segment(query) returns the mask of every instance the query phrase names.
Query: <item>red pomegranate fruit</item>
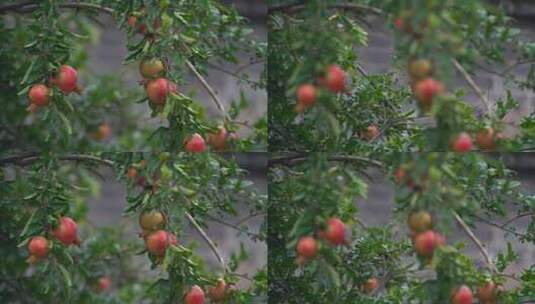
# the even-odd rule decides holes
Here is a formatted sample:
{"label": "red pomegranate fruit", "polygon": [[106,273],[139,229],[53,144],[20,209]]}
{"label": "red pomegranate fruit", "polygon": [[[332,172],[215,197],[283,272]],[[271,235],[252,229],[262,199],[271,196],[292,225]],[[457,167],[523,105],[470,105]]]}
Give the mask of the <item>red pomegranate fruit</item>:
{"label": "red pomegranate fruit", "polygon": [[77,235],[78,231],[76,222],[70,217],[64,216],[59,219],[58,226],[53,231],[53,235],[62,243],[67,246],[73,244],[79,245],[80,242]]}
{"label": "red pomegranate fruit", "polygon": [[205,142],[203,138],[200,134],[196,133],[195,133],[186,141],[185,148],[186,151],[192,153],[200,153],[205,151],[206,150],[206,146]]}
{"label": "red pomegranate fruit", "polygon": [[184,303],[187,304],[204,304],[205,300],[205,295],[203,289],[196,285],[195,284],[185,296],[184,299]]}
{"label": "red pomegranate fruit", "polygon": [[36,84],[32,86],[28,92],[28,97],[31,105],[40,106],[44,106],[48,104],[48,102],[50,91],[48,87],[46,85],[42,84]]}

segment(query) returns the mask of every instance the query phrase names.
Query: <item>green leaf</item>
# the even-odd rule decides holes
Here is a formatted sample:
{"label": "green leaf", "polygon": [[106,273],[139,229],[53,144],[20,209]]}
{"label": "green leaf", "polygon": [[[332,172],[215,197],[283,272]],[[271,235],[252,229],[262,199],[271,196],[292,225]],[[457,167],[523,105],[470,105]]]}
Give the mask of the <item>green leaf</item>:
{"label": "green leaf", "polygon": [[60,271],[64,279],[65,283],[69,288],[72,287],[72,282],[71,277],[69,273],[66,268],[62,265],[61,264],[57,264],[58,268]]}

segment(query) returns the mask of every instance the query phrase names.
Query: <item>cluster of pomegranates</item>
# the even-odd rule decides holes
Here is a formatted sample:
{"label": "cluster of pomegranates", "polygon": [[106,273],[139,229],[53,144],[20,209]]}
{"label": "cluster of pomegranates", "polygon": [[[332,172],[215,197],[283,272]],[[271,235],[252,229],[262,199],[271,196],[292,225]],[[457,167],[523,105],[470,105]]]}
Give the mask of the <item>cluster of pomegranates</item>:
{"label": "cluster of pomegranates", "polygon": [[[49,85],[55,85],[65,94],[69,94],[73,92],[81,93],[81,87],[77,84],[78,78],[76,69],[68,65],[65,64],[60,66],[55,77],[48,80]],[[46,106],[52,93],[51,87],[41,83],[32,85],[28,92],[28,97],[30,104],[28,110],[34,112],[39,107]]]}
{"label": "cluster of pomegranates", "polygon": [[[319,238],[323,239],[329,243],[333,246],[337,246],[341,245],[346,244],[345,229],[345,224],[338,218],[333,217],[328,220],[326,224],[326,228],[318,233]],[[296,262],[300,265],[315,257],[319,248],[319,245],[315,237],[310,236],[304,236],[299,239],[296,248],[297,257]]]}
{"label": "cluster of pomegranates", "polygon": [[[57,227],[52,231],[53,236],[60,242],[66,246],[73,244],[80,246],[80,241],[78,237],[78,230],[76,222],[70,217],[64,216],[59,219]],[[30,255],[27,261],[28,263],[32,264],[39,260],[44,258],[48,255],[48,251],[50,246],[49,240],[42,236],[36,236],[32,237],[28,243],[28,250]]]}
{"label": "cluster of pomegranates", "polygon": [[[148,26],[144,23],[142,23],[138,24],[138,19],[136,16],[132,15],[127,19],[127,23],[131,28],[134,32],[144,35],[147,35],[152,34],[148,32]],[[160,28],[161,24],[160,20],[156,18],[153,22],[152,26],[155,31],[156,31]],[[144,13],[143,11],[142,14]]]}
{"label": "cluster of pomegranates", "polygon": [[[320,77],[317,82],[319,86],[321,86],[333,93],[340,93],[346,91],[346,74],[344,70],[337,65],[334,64],[327,67],[324,76]],[[297,100],[296,111],[300,113],[304,111],[307,108],[313,106],[316,102],[319,93],[318,86],[311,84],[302,84],[297,88],[296,95]]]}
{"label": "cluster of pomegranates", "polygon": [[[444,237],[439,233],[433,230],[433,219],[431,214],[424,210],[415,210],[409,214],[408,221],[408,225],[411,231],[412,240],[416,251],[418,255],[426,259],[431,260],[436,249],[441,246],[444,246],[446,242]],[[477,296],[480,302],[484,304],[491,304],[496,303],[497,295],[499,290],[495,283],[491,282],[487,282],[477,288]],[[451,304],[473,304],[473,295],[471,289],[465,285],[461,285],[461,286],[451,291]]]}
{"label": "cluster of pomegranates", "polygon": [[[323,76],[319,77],[317,81],[317,85],[306,83],[308,84],[303,84],[298,87],[296,93],[297,103],[295,108],[298,113],[302,113],[306,109],[315,105],[320,91],[319,91],[318,87],[323,87],[334,94],[341,93],[346,91],[346,74],[344,70],[336,64],[328,66]],[[372,124],[363,131],[360,136],[367,140],[373,140],[381,133],[377,125]]]}

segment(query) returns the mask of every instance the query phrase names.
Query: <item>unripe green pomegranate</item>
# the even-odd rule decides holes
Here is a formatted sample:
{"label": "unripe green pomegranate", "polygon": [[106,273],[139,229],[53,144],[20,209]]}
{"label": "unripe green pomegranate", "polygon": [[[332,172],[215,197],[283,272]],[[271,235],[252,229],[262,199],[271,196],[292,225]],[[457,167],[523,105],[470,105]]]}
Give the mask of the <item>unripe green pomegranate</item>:
{"label": "unripe green pomegranate", "polygon": [[144,78],[151,79],[156,78],[162,76],[163,73],[165,69],[163,62],[159,59],[157,58],[153,58],[151,59],[145,59],[141,61],[139,68],[139,70],[141,74]]}
{"label": "unripe green pomegranate", "polygon": [[150,211],[146,211],[141,214],[139,218],[139,222],[140,226],[142,229],[151,230],[156,230],[164,228],[166,221],[165,215],[161,212],[156,210],[152,210]]}

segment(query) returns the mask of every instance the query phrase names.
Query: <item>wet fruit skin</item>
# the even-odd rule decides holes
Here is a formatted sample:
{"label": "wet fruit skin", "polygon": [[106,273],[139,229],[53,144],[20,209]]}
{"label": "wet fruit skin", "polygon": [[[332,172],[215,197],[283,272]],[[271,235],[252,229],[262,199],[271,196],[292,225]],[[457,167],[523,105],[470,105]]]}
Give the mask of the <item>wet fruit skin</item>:
{"label": "wet fruit skin", "polygon": [[139,218],[139,222],[140,226],[142,229],[151,230],[157,230],[162,228],[165,226],[166,220],[165,216],[162,212],[154,210],[150,211],[147,211],[142,213]]}
{"label": "wet fruit skin", "polygon": [[378,286],[378,282],[376,278],[369,278],[365,283],[363,287],[364,292],[368,294],[369,294],[375,290]]}
{"label": "wet fruit skin", "polygon": [[309,259],[314,257],[317,253],[318,249],[318,245],[316,240],[312,237],[308,236],[304,237],[302,237],[298,242],[296,249],[297,254],[302,257]]}
{"label": "wet fruit skin", "polygon": [[185,149],[187,152],[194,153],[200,153],[205,151],[206,147],[205,142],[201,135],[197,133],[195,133],[188,139],[185,145]]}
{"label": "wet fruit skin", "polygon": [[463,285],[457,289],[453,291],[451,301],[452,304],[472,304],[473,302],[473,296],[471,291],[469,287],[465,285]]}
{"label": "wet fruit skin", "polygon": [[495,149],[496,145],[495,138],[497,137],[493,128],[487,128],[483,130],[482,130],[476,134],[476,142],[479,147],[483,150],[491,150]]}
{"label": "wet fruit skin", "polygon": [[496,284],[493,282],[488,282],[484,284],[477,287],[476,294],[477,298],[484,304],[492,304],[496,302],[498,290]]}
{"label": "wet fruit skin", "polygon": [[414,86],[414,93],[417,99],[423,108],[428,109],[431,105],[436,96],[443,94],[445,90],[444,85],[440,82],[430,77],[423,80],[417,82]]}
{"label": "wet fruit skin", "polygon": [[409,215],[408,222],[409,227],[412,231],[417,233],[432,229],[432,218],[431,214],[426,211],[420,210],[422,211],[417,211],[413,212]]}
{"label": "wet fruit skin", "polygon": [[199,286],[195,285],[190,289],[190,291],[185,295],[184,299],[184,303],[187,304],[203,304],[205,300],[205,297],[204,292]]}
{"label": "wet fruit skin", "polygon": [[50,91],[48,87],[46,85],[42,84],[36,84],[31,87],[28,93],[28,97],[30,101],[31,104],[38,106],[44,106],[48,104],[49,95]]}
{"label": "wet fruit skin", "polygon": [[471,137],[468,133],[464,132],[461,132],[454,140],[452,147],[455,152],[459,152],[461,153],[468,152],[472,149],[473,145]]}
{"label": "wet fruit skin", "polygon": [[159,77],[164,72],[165,68],[162,61],[160,59],[154,58],[152,59],[146,59],[142,61],[141,62],[139,67],[140,73],[144,78],[146,78],[150,79]]}
{"label": "wet fruit skin", "polygon": [[340,219],[336,218],[332,218],[328,220],[327,224],[327,228],[324,232],[323,235],[326,240],[329,241],[330,244],[335,246],[344,244],[345,242],[345,225]]}
{"label": "wet fruit skin", "polygon": [[215,302],[222,301],[225,299],[226,295],[227,287],[226,283],[223,279],[219,279],[215,287],[212,287],[208,289],[208,296],[211,300]]}
{"label": "wet fruit skin", "polygon": [[208,134],[208,143],[216,150],[220,151],[224,149],[226,144],[228,133],[225,127],[221,126],[220,126],[217,133],[212,133]]}
{"label": "wet fruit skin", "polygon": [[53,230],[53,235],[62,243],[67,246],[73,244],[79,244],[77,233],[77,226],[76,222],[69,217],[66,216],[59,219],[59,222],[57,228]]}
{"label": "wet fruit skin", "polygon": [[343,69],[336,65],[332,65],[327,68],[327,72],[325,78],[325,84],[328,89],[333,93],[337,93],[345,91],[345,87],[346,77],[345,72]]}
{"label": "wet fruit skin", "polygon": [[112,284],[111,278],[107,276],[102,276],[104,277],[99,278],[98,285],[99,290],[101,291],[105,291],[110,289]]}
{"label": "wet fruit skin", "polygon": [[299,86],[297,90],[296,95],[298,103],[304,107],[308,107],[314,105],[316,101],[317,93],[315,86],[314,86],[310,84],[304,84],[300,86]]}
{"label": "wet fruit skin", "polygon": [[29,241],[28,246],[28,250],[31,256],[33,256],[37,258],[43,258],[47,256],[48,252],[48,240],[45,238],[41,236],[35,236]]}
{"label": "wet fruit skin", "polygon": [[170,91],[170,88],[168,80],[164,78],[158,78],[153,80],[152,80],[147,83],[146,88],[147,95],[150,101],[155,104],[159,105],[163,105],[165,103],[167,96]]}
{"label": "wet fruit skin", "polygon": [[445,244],[444,238],[439,234],[432,230],[428,230],[419,234],[415,236],[414,241],[414,246],[416,251],[420,256],[427,257],[433,257],[434,251],[437,247]]}

